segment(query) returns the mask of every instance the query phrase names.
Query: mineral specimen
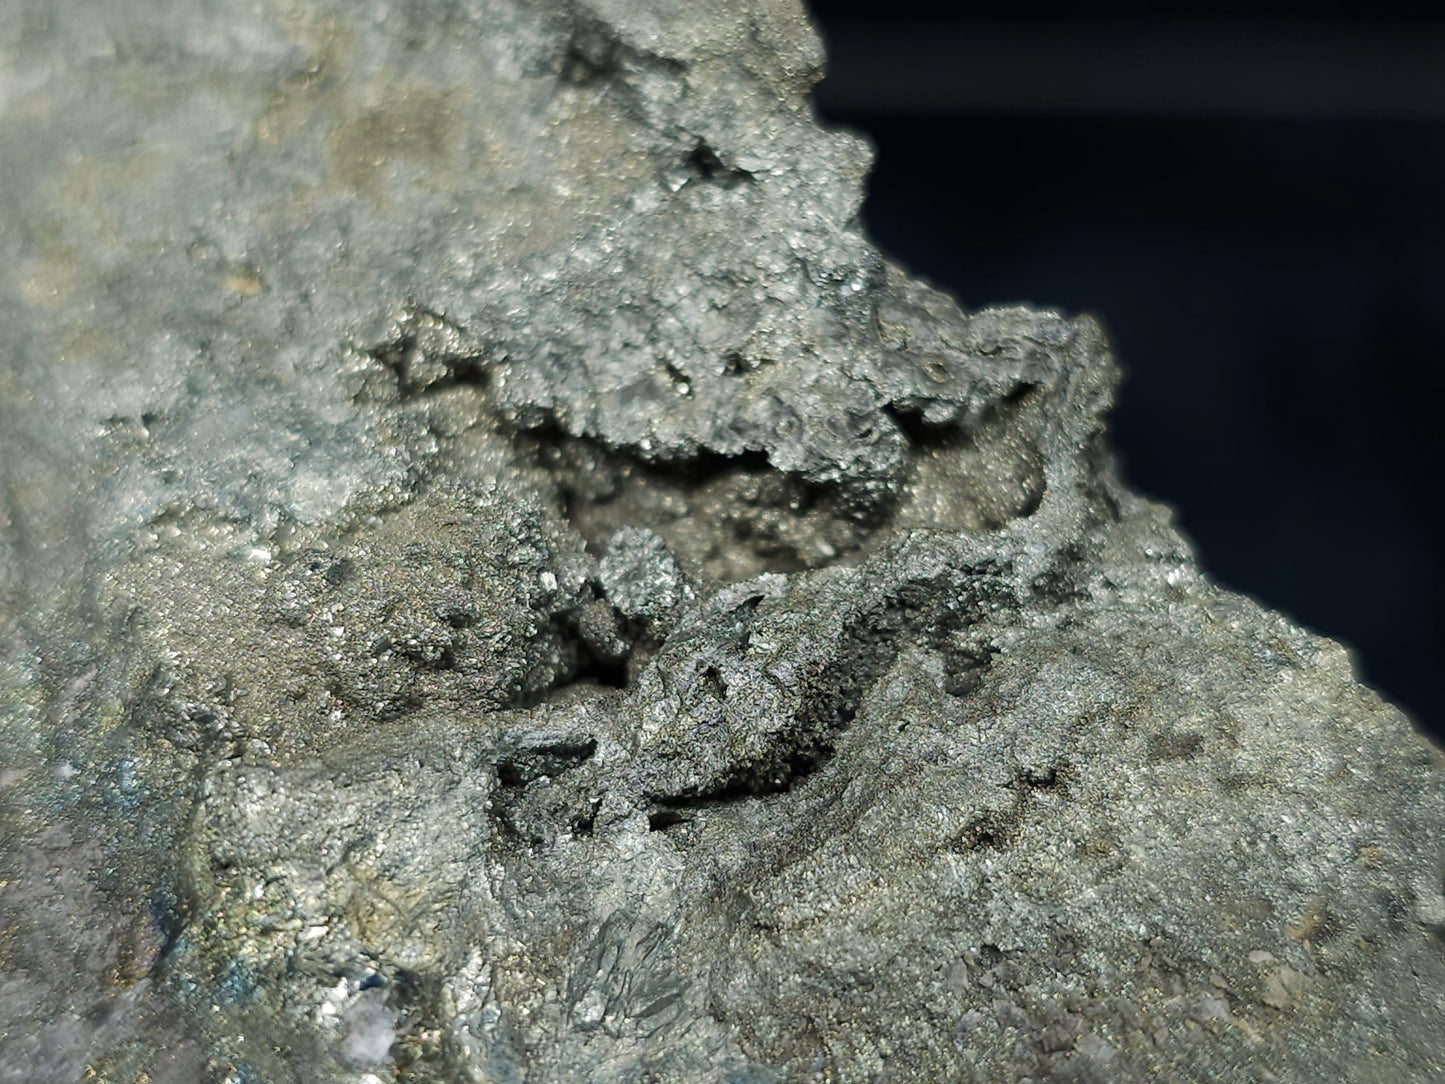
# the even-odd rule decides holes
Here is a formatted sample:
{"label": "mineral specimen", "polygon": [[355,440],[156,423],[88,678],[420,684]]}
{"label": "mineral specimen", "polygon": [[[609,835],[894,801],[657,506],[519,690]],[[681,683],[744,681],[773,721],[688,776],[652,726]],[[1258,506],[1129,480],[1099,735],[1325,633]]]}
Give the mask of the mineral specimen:
{"label": "mineral specimen", "polygon": [[807,97],[824,58],[800,8],[784,0],[440,0],[84,3],[16,0],[0,11],[0,310],[6,332],[0,415],[0,1080],[135,1082],[1436,1080],[1445,1070],[1445,790],[1438,754],[1353,676],[1345,651],[1203,580],[1165,512],[1120,484],[1104,439],[1116,369],[1092,321],[1014,307],[969,313],[877,254],[856,222],[867,148],[814,122]]}

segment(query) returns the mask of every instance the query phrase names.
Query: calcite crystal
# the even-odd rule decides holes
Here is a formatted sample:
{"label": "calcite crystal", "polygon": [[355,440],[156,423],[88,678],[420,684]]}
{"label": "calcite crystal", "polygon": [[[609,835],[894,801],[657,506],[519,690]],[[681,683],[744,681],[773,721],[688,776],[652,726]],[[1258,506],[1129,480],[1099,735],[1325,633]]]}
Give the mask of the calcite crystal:
{"label": "calcite crystal", "polygon": [[1438,1080],[1445,1071],[1445,781],[1437,752],[1353,676],[1345,651],[1204,580],[1165,511],[1123,487],[1104,440],[1116,369],[1093,321],[1019,307],[966,312],[877,253],[856,220],[869,153],[857,137],[818,126],[807,98],[824,58],[803,11],[789,0],[262,0],[253,4],[12,0],[0,16],[0,643],[0,1081],[284,1082]]}

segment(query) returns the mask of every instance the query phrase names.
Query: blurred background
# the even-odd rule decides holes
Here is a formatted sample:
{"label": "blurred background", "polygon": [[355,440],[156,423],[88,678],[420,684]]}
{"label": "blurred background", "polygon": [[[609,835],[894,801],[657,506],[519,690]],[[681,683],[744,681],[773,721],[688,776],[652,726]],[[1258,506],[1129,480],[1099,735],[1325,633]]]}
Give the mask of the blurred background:
{"label": "blurred background", "polygon": [[1445,540],[1439,528],[1445,439],[1445,21],[1413,21],[1405,5],[1303,3],[942,3],[809,0],[830,52],[829,74],[815,95],[824,118],[865,131],[879,149],[864,216],[873,237],[893,258],[956,294],[967,307],[1019,300],[1098,316],[1127,373],[1111,428],[1128,480],[1142,492],[1170,503],[1212,577],[1353,648],[1364,677],[1440,739],[1445,737]]}

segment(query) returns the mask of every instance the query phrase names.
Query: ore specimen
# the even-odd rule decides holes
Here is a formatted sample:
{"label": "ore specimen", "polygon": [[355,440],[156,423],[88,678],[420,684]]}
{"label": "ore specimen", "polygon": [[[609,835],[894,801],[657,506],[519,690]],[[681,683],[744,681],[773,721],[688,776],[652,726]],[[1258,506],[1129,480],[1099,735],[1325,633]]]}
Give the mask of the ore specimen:
{"label": "ore specimen", "polygon": [[0,297],[7,348],[0,392],[0,1080],[133,1082],[1438,1080],[1445,1057],[1445,798],[1438,754],[1353,676],[1345,651],[1203,580],[1167,514],[1119,483],[1104,438],[1116,369],[1092,321],[1014,307],[967,313],[875,252],[857,226],[866,147],[813,121],[808,96],[824,58],[800,8],[782,0],[433,0],[95,4],[17,0],[0,11]]}

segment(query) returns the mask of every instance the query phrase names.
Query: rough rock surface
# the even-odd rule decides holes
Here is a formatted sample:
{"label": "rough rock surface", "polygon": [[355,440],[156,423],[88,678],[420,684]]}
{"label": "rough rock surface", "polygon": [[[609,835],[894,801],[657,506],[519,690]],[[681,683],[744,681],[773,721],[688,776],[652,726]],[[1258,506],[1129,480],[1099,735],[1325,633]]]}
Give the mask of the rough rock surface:
{"label": "rough rock surface", "polygon": [[1017,308],[968,312],[881,258],[858,230],[865,146],[815,124],[807,99],[823,57],[801,9],[783,0],[383,0],[379,3],[14,0],[0,15],[0,643],[0,1080],[133,1082],[1438,1080],[1445,1071],[1445,788],[1439,758],[1397,712],[1355,683],[1345,651],[1203,580],[1166,514],[1118,483],[1103,440],[1116,370],[1093,322]]}

